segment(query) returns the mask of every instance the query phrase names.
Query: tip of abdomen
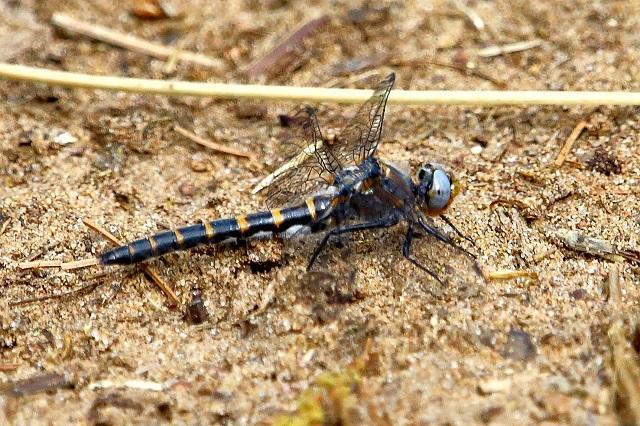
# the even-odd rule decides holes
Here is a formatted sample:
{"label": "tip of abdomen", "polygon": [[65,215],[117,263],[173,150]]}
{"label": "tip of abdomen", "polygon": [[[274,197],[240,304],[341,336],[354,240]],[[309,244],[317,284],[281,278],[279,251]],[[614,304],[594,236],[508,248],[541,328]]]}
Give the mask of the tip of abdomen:
{"label": "tip of abdomen", "polygon": [[104,253],[100,256],[100,263],[103,265],[127,264],[131,264],[132,262],[131,256],[127,246],[123,246],[108,251]]}

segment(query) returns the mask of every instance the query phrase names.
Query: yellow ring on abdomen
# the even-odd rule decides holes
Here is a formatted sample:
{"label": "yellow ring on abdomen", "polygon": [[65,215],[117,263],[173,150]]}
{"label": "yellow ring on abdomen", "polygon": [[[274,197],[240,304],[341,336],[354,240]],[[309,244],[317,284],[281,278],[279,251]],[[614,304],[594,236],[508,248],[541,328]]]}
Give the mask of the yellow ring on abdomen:
{"label": "yellow ring on abdomen", "polygon": [[276,228],[279,228],[282,223],[283,223],[284,219],[281,212],[281,209],[274,209],[270,211],[273,218]]}
{"label": "yellow ring on abdomen", "polygon": [[243,234],[249,229],[249,225],[248,223],[245,215],[241,215],[236,217],[236,219],[241,234]]}
{"label": "yellow ring on abdomen", "polygon": [[307,198],[305,201],[309,212],[311,216],[312,219],[315,220],[317,216],[317,213],[314,202],[314,198]]}

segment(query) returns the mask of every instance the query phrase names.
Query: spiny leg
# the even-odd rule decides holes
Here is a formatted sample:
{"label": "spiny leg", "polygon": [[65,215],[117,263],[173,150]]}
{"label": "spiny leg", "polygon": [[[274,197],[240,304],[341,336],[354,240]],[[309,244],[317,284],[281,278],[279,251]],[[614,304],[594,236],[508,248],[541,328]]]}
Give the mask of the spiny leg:
{"label": "spiny leg", "polygon": [[463,234],[452,222],[448,217],[444,215],[440,215],[439,217],[452,228],[457,235],[471,243],[474,247],[477,247],[475,241],[469,237]]}
{"label": "spiny leg", "polygon": [[417,222],[420,227],[428,234],[433,236],[440,241],[450,245],[456,249],[463,252],[475,260],[476,259],[476,255],[460,246],[439,231],[439,230],[428,225],[421,219],[418,219]]}
{"label": "spiny leg", "polygon": [[481,268],[477,261],[476,254],[472,253],[460,246],[444,235],[437,229],[430,226],[424,223],[423,219],[420,218],[416,221],[424,231],[433,236],[440,241],[450,245],[456,249],[466,254],[472,259],[474,263],[474,267],[475,271],[478,275],[483,276]]}
{"label": "spiny leg", "polygon": [[423,265],[419,263],[415,256],[411,255],[410,251],[414,233],[413,228],[409,226],[406,234],[402,249],[403,256],[413,264],[428,274],[443,286],[446,285],[435,273]]}
{"label": "spiny leg", "polygon": [[307,266],[307,270],[310,270],[318,256],[327,244],[330,237],[336,235],[364,230],[379,228],[385,228],[393,226],[397,224],[399,219],[396,215],[385,217],[377,220],[349,225],[341,228],[336,228],[326,233],[321,242],[317,246],[312,255]]}

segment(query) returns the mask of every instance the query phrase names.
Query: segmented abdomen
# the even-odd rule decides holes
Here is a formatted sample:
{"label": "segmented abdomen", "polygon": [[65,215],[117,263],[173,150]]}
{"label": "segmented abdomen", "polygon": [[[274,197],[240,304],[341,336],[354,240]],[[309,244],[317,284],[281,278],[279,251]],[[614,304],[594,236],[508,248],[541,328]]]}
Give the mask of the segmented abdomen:
{"label": "segmented abdomen", "polygon": [[295,225],[312,225],[330,204],[330,200],[323,196],[308,198],[303,204],[292,207],[261,212],[192,225],[156,234],[107,251],[100,256],[100,261],[103,265],[122,264],[130,264],[139,262],[178,250],[185,250],[203,244],[213,244],[228,240],[235,240],[243,238],[249,238],[259,233],[269,232],[273,234],[283,232]]}

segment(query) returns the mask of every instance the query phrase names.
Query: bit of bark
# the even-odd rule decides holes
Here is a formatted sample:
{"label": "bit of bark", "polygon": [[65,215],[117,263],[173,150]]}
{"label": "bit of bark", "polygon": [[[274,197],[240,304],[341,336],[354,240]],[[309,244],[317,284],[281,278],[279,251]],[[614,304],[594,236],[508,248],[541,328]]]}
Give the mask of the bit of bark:
{"label": "bit of bark", "polygon": [[248,76],[252,78],[265,74],[275,74],[287,66],[287,64],[291,63],[296,55],[296,51],[301,45],[303,41],[322,27],[326,26],[330,21],[329,15],[323,15],[304,24],[282,42],[262,57],[247,67],[244,72]]}
{"label": "bit of bark", "polygon": [[198,288],[194,288],[191,292],[191,299],[187,306],[186,315],[190,323],[195,325],[200,324],[208,320],[209,315],[202,298],[202,291]]}
{"label": "bit of bark", "polygon": [[52,391],[59,389],[66,389],[73,388],[73,384],[65,375],[57,373],[46,373],[37,376],[0,385],[0,394],[17,397]]}
{"label": "bit of bark", "polygon": [[623,173],[619,159],[613,154],[602,147],[598,147],[591,158],[587,162],[587,167],[596,172],[609,176],[613,174],[617,175]]}
{"label": "bit of bark", "polygon": [[143,405],[128,398],[113,394],[102,397],[99,397],[95,399],[87,415],[87,418],[90,424],[101,424],[100,419],[100,409],[105,407],[112,406],[124,409],[133,409],[140,412],[144,409]]}
{"label": "bit of bark", "polygon": [[177,15],[176,11],[165,2],[157,0],[135,0],[130,10],[131,14],[140,19],[152,20],[156,20],[170,18],[175,18]]}
{"label": "bit of bark", "polygon": [[546,226],[545,231],[547,235],[558,240],[567,248],[576,251],[603,258],[607,260],[614,261],[625,259],[635,262],[640,262],[640,253],[633,250],[622,249],[611,243],[598,238],[590,237],[584,235],[575,230],[561,229],[554,229]]}

